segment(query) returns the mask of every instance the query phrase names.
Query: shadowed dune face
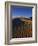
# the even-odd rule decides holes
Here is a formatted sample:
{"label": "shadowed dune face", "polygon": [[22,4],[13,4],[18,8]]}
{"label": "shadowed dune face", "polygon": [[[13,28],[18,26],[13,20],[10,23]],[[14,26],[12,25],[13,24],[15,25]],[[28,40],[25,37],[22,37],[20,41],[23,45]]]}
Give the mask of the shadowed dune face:
{"label": "shadowed dune face", "polygon": [[19,26],[18,27],[22,24],[24,23],[18,18],[17,18],[13,20],[13,26],[17,26],[15,27]]}
{"label": "shadowed dune face", "polygon": [[13,29],[12,30],[13,34],[13,38],[21,38],[28,37],[32,37],[32,21],[30,20],[23,21],[18,18],[12,20],[12,25]]}

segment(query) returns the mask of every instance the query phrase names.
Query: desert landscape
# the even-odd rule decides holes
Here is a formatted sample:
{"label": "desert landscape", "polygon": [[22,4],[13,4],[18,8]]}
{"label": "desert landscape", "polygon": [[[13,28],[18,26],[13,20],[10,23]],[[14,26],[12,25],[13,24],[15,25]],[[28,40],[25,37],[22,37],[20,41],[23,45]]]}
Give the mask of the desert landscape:
{"label": "desert landscape", "polygon": [[28,37],[32,37],[32,18],[19,17],[16,18],[12,20],[13,26],[12,24],[13,30],[12,29],[13,34],[12,32],[13,38],[23,38]]}

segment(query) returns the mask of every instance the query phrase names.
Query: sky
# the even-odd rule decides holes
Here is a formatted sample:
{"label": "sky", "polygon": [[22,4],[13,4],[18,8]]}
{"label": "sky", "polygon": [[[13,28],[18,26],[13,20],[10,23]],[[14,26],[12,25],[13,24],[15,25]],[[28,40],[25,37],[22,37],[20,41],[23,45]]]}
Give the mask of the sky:
{"label": "sky", "polygon": [[28,7],[18,6],[11,6],[11,14],[13,17],[20,16],[28,17],[32,17],[32,7]]}

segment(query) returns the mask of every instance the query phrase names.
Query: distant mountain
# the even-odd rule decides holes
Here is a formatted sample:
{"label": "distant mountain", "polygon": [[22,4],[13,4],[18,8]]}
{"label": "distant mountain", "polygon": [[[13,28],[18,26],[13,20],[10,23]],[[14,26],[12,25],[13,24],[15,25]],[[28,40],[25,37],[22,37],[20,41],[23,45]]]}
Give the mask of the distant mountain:
{"label": "distant mountain", "polygon": [[19,18],[28,18],[30,17],[22,16],[12,16],[12,19]]}
{"label": "distant mountain", "polygon": [[33,18],[31,17],[26,17],[22,16],[18,16],[16,17],[12,17],[12,19],[15,19],[19,18],[21,20],[31,20]]}

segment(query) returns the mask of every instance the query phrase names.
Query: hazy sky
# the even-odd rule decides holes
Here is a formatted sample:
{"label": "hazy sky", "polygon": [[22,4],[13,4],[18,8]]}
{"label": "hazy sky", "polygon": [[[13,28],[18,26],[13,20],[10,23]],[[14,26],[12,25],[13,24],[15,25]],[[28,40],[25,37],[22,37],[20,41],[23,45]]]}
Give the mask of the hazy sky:
{"label": "hazy sky", "polygon": [[32,17],[32,7],[28,7],[18,6],[11,6],[11,15],[14,16],[21,16]]}

